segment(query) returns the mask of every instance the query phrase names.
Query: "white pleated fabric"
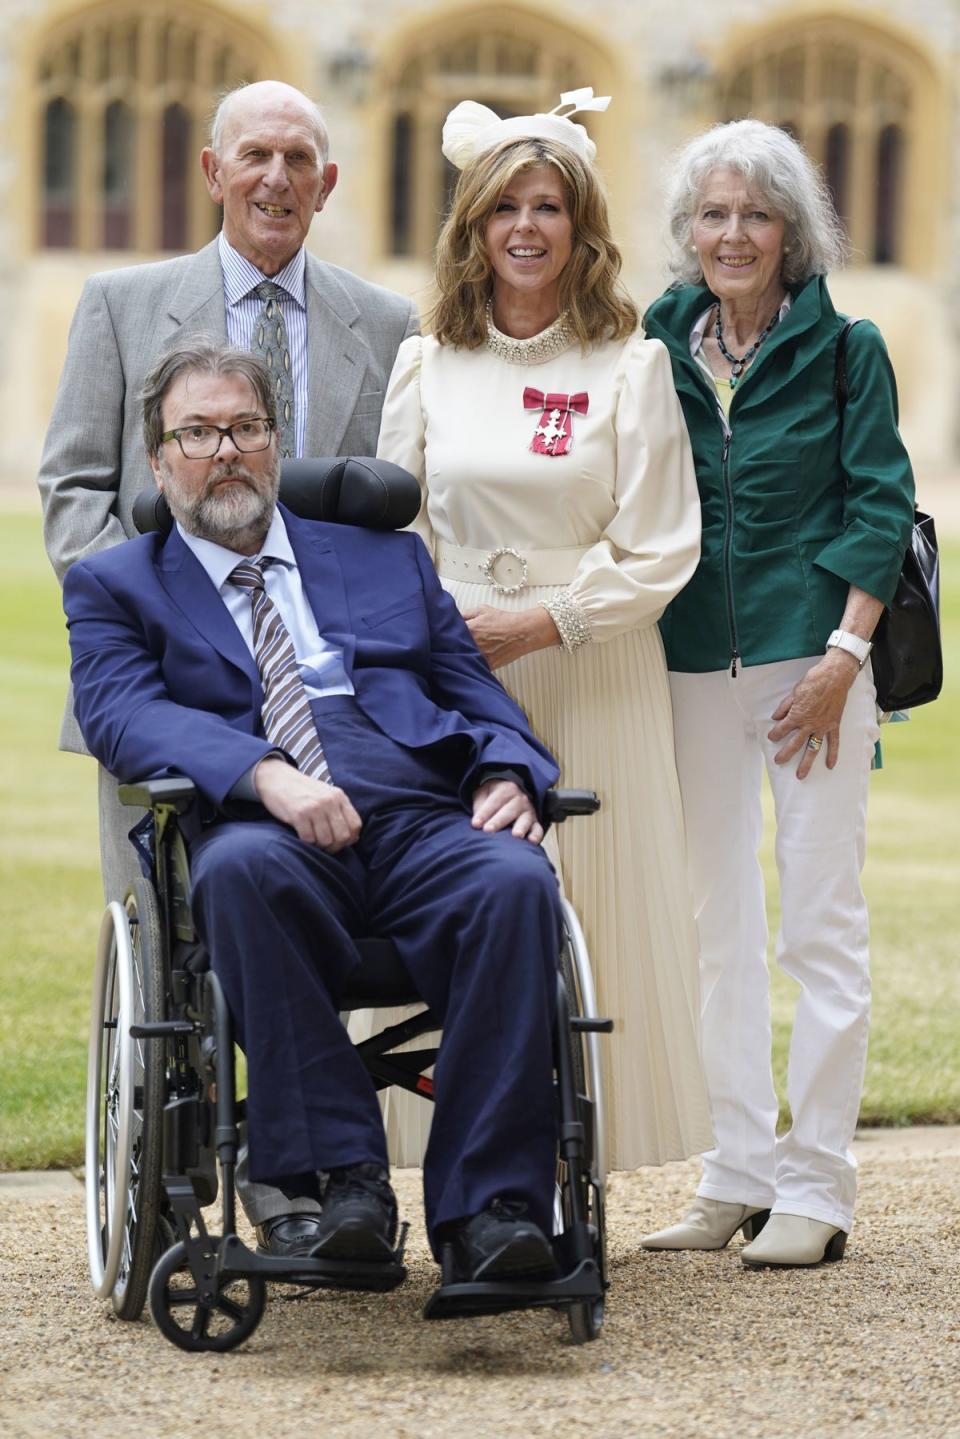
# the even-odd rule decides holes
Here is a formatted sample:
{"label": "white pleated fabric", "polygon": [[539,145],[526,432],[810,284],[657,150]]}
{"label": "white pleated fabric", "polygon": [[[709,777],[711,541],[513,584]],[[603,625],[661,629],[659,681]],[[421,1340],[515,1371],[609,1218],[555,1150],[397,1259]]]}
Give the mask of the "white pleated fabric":
{"label": "white pleated fabric", "polygon": [[[427,513],[417,526],[426,540],[473,546],[511,545],[519,549],[597,544],[580,562],[570,586],[528,587],[511,597],[490,586],[441,578],[462,611],[484,603],[519,611],[565,589],[588,610],[597,639],[569,653],[559,648],[540,651],[496,672],[523,707],[540,739],[559,757],[562,785],[597,789],[603,803],[598,816],[569,821],[547,837],[558,850],[563,887],[583,923],[602,1012],[615,1020],[615,1033],[604,1041],[610,1166],[624,1169],[686,1157],[713,1144],[700,1058],[697,943],[686,873],[682,819],[674,756],[670,695],[656,617],[696,563],[698,517],[695,481],[663,347],[642,341],[603,346],[586,358],[577,350],[536,367],[509,366],[485,353],[450,351],[418,338],[401,347],[384,410],[379,452],[426,480]],[[529,454],[534,419],[522,409],[522,390],[528,383],[549,391],[589,390],[590,414],[575,421],[573,451],[561,461]],[[429,1109],[411,1096],[390,1094],[384,1111],[394,1163],[419,1164],[429,1124]],[[463,421],[479,407],[486,412],[482,430],[466,445]],[[624,443],[625,430],[643,435],[628,475]],[[354,1017],[350,1030],[365,1032],[363,1017]]]}

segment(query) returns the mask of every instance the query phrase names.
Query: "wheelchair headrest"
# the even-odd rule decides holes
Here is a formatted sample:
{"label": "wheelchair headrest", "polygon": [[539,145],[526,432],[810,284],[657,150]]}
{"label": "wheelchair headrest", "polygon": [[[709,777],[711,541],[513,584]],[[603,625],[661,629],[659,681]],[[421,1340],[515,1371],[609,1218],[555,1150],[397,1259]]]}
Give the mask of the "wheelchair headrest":
{"label": "wheelchair headrest", "polygon": [[[289,459],[282,461],[279,498],[294,513],[304,518],[350,524],[378,530],[395,530],[410,524],[419,512],[421,498],[419,484],[409,472],[385,460],[366,457],[335,457],[331,458]],[[158,532],[165,537],[172,527],[172,517],[163,494],[154,488],[140,492],[133,504],[133,520],[138,533]]]}

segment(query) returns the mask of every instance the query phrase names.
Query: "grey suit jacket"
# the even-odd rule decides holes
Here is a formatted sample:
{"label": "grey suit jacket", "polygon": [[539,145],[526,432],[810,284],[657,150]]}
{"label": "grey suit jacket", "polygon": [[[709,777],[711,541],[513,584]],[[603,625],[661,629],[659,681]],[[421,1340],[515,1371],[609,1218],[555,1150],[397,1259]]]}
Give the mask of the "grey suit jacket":
{"label": "grey suit jacket", "polygon": [[[93,275],[85,284],[71,327],[67,355],[45,442],[39,474],[47,552],[60,580],[74,561],[134,534],[131,508],[138,492],[153,483],[143,443],[141,407],[137,398],[144,378],[163,350],[193,334],[226,339],[225,301],[217,242],[213,241],[197,254]],[[412,302],[306,253],[309,398],[304,453],[308,455],[375,454],[384,394],[400,342],[419,328]],[[61,748],[86,752],[68,702],[61,739]]]}

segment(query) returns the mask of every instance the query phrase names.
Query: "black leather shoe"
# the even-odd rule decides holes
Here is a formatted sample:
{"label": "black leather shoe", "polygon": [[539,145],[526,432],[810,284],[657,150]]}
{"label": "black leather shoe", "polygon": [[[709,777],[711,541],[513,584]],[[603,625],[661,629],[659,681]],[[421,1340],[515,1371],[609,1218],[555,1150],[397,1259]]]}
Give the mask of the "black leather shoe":
{"label": "black leather shoe", "polygon": [[259,1247],[265,1252],[275,1257],[304,1256],[308,1254],[318,1238],[321,1215],[317,1213],[294,1213],[275,1217],[255,1226]]}
{"label": "black leather shoe", "polygon": [[548,1280],[557,1277],[558,1271],[549,1239],[529,1216],[526,1204],[519,1201],[495,1199],[486,1211],[453,1225],[442,1240],[452,1247],[456,1278],[460,1282],[517,1279]]}
{"label": "black leather shoe", "polygon": [[397,1235],[397,1204],[386,1170],[375,1163],[361,1163],[329,1171],[323,1194],[322,1208],[309,1256],[315,1258],[378,1262],[392,1259]]}

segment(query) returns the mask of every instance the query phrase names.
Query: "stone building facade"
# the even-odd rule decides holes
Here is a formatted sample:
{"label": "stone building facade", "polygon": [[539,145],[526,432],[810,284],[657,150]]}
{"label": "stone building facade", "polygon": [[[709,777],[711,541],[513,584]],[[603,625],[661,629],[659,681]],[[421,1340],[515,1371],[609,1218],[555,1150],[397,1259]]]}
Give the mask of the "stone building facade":
{"label": "stone building facade", "polygon": [[955,0],[727,0],[722,7],[703,0],[594,0],[589,8],[568,0],[506,4],[446,0],[154,0],[5,0],[0,13],[0,124],[7,141],[0,155],[0,298],[8,336],[0,352],[0,400],[10,423],[0,427],[0,490],[33,474],[64,353],[69,320],[83,279],[93,271],[196,248],[215,233],[218,217],[204,190],[197,161],[214,97],[240,79],[279,77],[313,94],[325,109],[341,179],[331,204],[316,221],[309,243],[323,256],[429,303],[430,254],[451,179],[439,150],[439,124],[459,98],[476,98],[506,114],[553,107],[562,90],[586,84],[615,97],[608,113],[591,118],[631,288],[642,306],[667,282],[661,198],[664,169],[677,145],[711,121],[751,114],[792,128],[826,169],[854,247],[854,262],[832,285],[839,306],[877,319],[888,339],[900,382],[905,433],[922,471],[952,465],[957,441],[955,391],[960,351],[960,143],[955,88],[960,60],[960,9]]}

